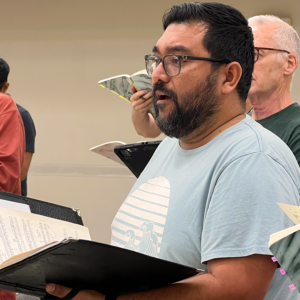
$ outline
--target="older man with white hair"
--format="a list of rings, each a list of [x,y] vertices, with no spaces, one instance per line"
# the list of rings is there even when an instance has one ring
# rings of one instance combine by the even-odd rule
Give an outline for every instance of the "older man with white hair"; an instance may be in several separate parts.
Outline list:
[[[293,75],[298,63],[300,52],[300,43],[298,34],[291,26],[277,17],[269,15],[254,16],[248,20],[253,31],[255,48],[255,61],[251,87],[248,94],[248,98],[253,106],[252,117],[263,126],[271,131],[283,140],[291,149],[300,165],[300,106],[291,99],[290,91]]]

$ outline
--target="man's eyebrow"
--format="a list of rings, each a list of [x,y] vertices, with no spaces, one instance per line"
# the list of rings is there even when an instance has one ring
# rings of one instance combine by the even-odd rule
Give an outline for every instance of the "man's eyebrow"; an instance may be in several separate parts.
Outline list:
[[[167,47],[166,51],[168,51],[166,52],[173,54],[171,53],[179,52],[183,54],[191,54],[192,52],[191,50],[186,47],[182,45],[177,45],[179,46],[175,46]]]
[[[179,46],[171,46],[166,48],[167,53],[173,54],[172,53],[180,52],[182,54],[192,54],[192,51],[186,47],[182,45],[177,45]],[[155,53],[160,53],[160,52],[157,46],[154,46],[152,52]]]

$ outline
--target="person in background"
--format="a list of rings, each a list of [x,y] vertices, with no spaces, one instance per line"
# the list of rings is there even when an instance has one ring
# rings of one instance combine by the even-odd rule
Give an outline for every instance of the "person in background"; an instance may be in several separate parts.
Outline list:
[[[0,190],[21,195],[21,172],[24,160],[25,144],[25,132],[23,122],[14,100],[8,95],[4,93],[0,93]],[[16,300],[16,293],[0,290],[0,300]],[[7,79],[2,72],[2,66],[0,66],[0,83]]]
[[[23,122],[14,100],[8,95],[4,93],[0,93],[0,190],[21,195],[21,172],[24,159],[25,141],[25,134]],[[6,77],[2,71],[2,67],[0,64],[0,82],[6,81]]]
[[[200,275],[166,287],[118,296],[101,294],[94,291],[81,290],[77,295],[71,294],[74,300],[88,299],[93,300],[146,300],[150,299],[179,300],[300,300],[299,292],[288,289],[291,282],[286,276],[282,276],[276,264],[272,262],[268,243],[271,234],[293,225],[291,221],[278,206],[278,202],[299,206],[300,169],[291,151],[281,139],[245,114],[246,100],[251,84],[254,61],[254,48],[252,31],[243,15],[237,10],[229,6],[212,2],[175,4],[163,17],[164,32],[154,47],[151,54],[144,56],[148,74],[152,75],[153,103],[156,115],[156,125],[167,136],[161,143],[118,211],[111,225],[111,244],[115,246],[201,269],[207,270],[206,274]],[[46,288],[47,292],[59,297],[65,297],[71,289],[50,282]]]
[[[26,148],[24,157],[24,161],[22,166],[21,177],[21,193],[23,196],[27,196],[27,176],[31,161],[33,155],[35,151],[35,142],[36,132],[34,123],[32,118],[29,112],[24,108],[18,104],[16,104],[23,121],[24,126],[25,130]],[[0,58],[0,74],[1,78],[0,83],[0,93],[6,93],[8,89],[9,85],[7,80],[10,70],[9,66],[6,61]]]
[[[252,118],[263,126],[271,131],[283,140],[293,152],[300,166],[300,108],[299,104],[292,101],[290,92],[293,76],[298,64],[300,52],[300,43],[298,34],[293,27],[275,16],[267,15],[253,16],[248,20],[253,32],[255,48],[255,61],[251,87],[248,94],[248,98],[253,106]]]

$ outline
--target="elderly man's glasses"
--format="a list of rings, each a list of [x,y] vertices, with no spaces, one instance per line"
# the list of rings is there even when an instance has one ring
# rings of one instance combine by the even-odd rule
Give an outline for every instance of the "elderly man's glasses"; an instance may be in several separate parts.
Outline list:
[[[277,49],[271,48],[259,47],[255,47],[254,61],[256,62],[259,58],[260,50],[266,50],[277,51],[284,52],[290,54],[290,52],[286,50]]]
[[[177,55],[169,54],[161,58],[156,55],[152,54],[145,56],[145,61],[147,73],[151,76],[160,63],[162,62],[165,71],[168,76],[173,77],[177,76],[180,74],[182,62],[186,60],[199,60],[212,62],[224,64],[229,63],[229,61],[210,58],[199,57],[189,56]]]

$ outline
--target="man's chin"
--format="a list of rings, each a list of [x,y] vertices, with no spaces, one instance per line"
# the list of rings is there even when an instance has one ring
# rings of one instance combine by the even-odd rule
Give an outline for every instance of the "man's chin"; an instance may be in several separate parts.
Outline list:
[[[161,111],[165,109],[166,105],[167,104],[157,104],[156,102],[155,107],[158,111]]]
[[[158,110],[158,113],[156,115],[156,119],[160,121],[161,122],[163,122],[167,120],[169,114],[170,113],[163,110]]]
[[[163,118],[168,116],[170,112],[174,110],[174,105],[170,105],[170,103],[157,104],[156,102],[155,106],[155,110],[159,113],[157,114],[163,117]]]
[[[158,116],[157,114],[155,119],[156,123],[162,124],[166,121],[166,117],[162,117],[160,113]]]

